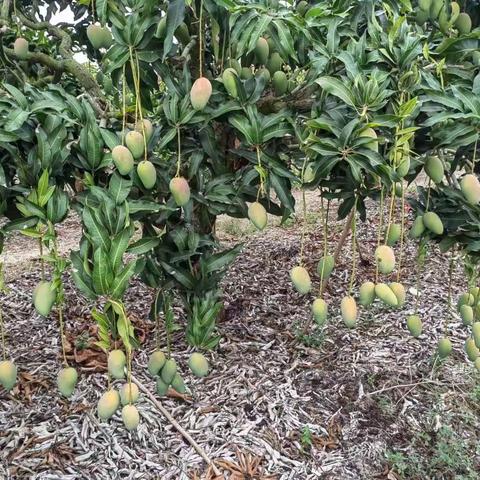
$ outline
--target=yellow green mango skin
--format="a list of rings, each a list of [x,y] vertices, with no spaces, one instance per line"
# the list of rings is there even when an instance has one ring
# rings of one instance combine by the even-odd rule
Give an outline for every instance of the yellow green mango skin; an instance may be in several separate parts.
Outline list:
[[[474,319],[474,313],[473,308],[469,305],[465,305],[465,304],[460,306],[460,313],[462,320],[463,324],[467,326],[472,324]]]
[[[132,170],[134,166],[134,160],[133,156],[128,148],[122,145],[118,145],[112,149],[112,158],[115,165],[117,169],[121,175],[128,175]]]
[[[99,400],[97,406],[97,412],[100,419],[105,421],[112,417],[118,408],[120,404],[120,397],[118,391],[111,389],[104,393]]]
[[[435,183],[440,183],[444,176],[444,169],[443,162],[437,157],[433,156],[429,156],[425,162],[424,169],[429,178]]]
[[[97,24],[92,24],[88,26],[86,31],[88,40],[89,40],[93,48],[97,50],[103,47],[103,43],[105,39],[101,25],[96,23]]]
[[[177,372],[177,367],[176,363],[174,359],[168,359],[162,369],[160,373],[160,375],[162,379],[166,384],[170,385]]]
[[[185,394],[186,392],[186,387],[183,378],[177,373],[174,377],[171,384],[172,388],[177,392],[181,394]]]
[[[398,306],[398,300],[395,294],[392,290],[386,283],[380,283],[375,286],[375,295],[383,302],[387,305],[394,307]]]
[[[472,28],[472,21],[470,17],[467,13],[463,12],[461,13],[460,13],[455,22],[455,26],[461,35],[465,35],[470,33]]]
[[[478,357],[479,357],[480,353],[479,349],[477,347],[473,338],[468,338],[465,343],[465,351],[469,360],[474,363]]]
[[[307,270],[301,266],[295,266],[290,272],[290,277],[293,284],[296,290],[301,294],[306,294],[310,292],[311,288],[311,280]]]
[[[135,131],[139,132],[143,137],[143,134],[145,134],[146,142],[148,143],[153,134],[153,126],[152,122],[148,119],[144,118],[144,119],[138,121],[135,125]]]
[[[29,50],[29,42],[25,39],[21,37],[20,37],[15,40],[13,47],[14,53],[19,60],[26,60],[28,56]]]
[[[167,394],[169,386],[169,385],[164,382],[161,377],[158,377],[156,383],[156,391],[159,396],[163,396]]]
[[[472,328],[472,335],[476,344],[477,348],[480,348],[480,322],[476,321],[478,322],[473,323]]]
[[[261,231],[265,229],[268,220],[267,213],[263,205],[258,202],[253,202],[248,209],[248,217],[252,223],[257,229]]]
[[[371,305],[375,299],[375,284],[370,281],[365,281],[361,286],[359,292],[359,301],[360,305],[365,306]]]
[[[444,0],[433,0],[430,9],[430,19],[433,21],[437,19],[440,13],[440,12],[444,5]]]
[[[68,398],[72,395],[78,380],[78,374],[76,370],[72,367],[68,367],[61,370],[60,371],[57,377],[57,385],[60,392],[63,396]]]
[[[141,132],[134,130],[127,133],[125,137],[125,143],[135,159],[142,158],[145,154],[145,140]]]
[[[138,401],[139,395],[139,390],[137,385],[133,383],[125,383],[120,389],[119,393],[120,397],[121,404],[124,406],[128,404],[135,403]]]
[[[353,328],[356,326],[357,316],[357,312],[358,312],[356,303],[354,298],[350,296],[344,296],[341,301],[341,315],[343,320],[345,324],[348,328]]]
[[[12,361],[8,360],[0,361],[0,383],[6,391],[10,391],[15,385],[17,380],[17,367]]]
[[[419,0],[418,4],[420,9],[426,12],[429,12],[432,4],[432,0]]]
[[[437,235],[442,235],[444,230],[443,224],[440,218],[436,213],[432,212],[426,212],[423,216],[423,222],[426,228],[433,233]]]
[[[120,379],[124,378],[125,374],[124,370],[126,363],[126,358],[125,353],[121,350],[117,349],[111,351],[108,356],[107,365],[108,363],[108,370],[111,376],[116,379]]]
[[[191,353],[188,363],[189,367],[194,375],[198,377],[204,377],[208,375],[209,371],[209,365],[207,360],[203,354],[197,352]]]
[[[154,351],[149,358],[147,366],[149,373],[153,376],[158,375],[159,372],[163,367],[166,361],[166,357],[164,353],[161,351]]]
[[[326,302],[322,298],[318,298],[313,301],[312,307],[312,314],[317,325],[322,326],[324,325],[327,319],[328,313],[328,306]]]
[[[422,333],[423,328],[423,324],[419,316],[417,315],[409,315],[407,318],[407,327],[410,333],[414,338],[419,338]]]
[[[459,312],[462,305],[466,305],[473,306],[475,302],[475,299],[473,295],[469,293],[463,293],[459,298],[457,302],[457,308]]]
[[[269,56],[269,47],[268,43],[266,39],[262,37],[260,37],[257,41],[254,51],[256,60],[258,64],[264,65],[267,61]]]
[[[190,98],[192,106],[195,110],[200,111],[204,109],[208,103],[209,100],[212,93],[212,84],[206,77],[201,77],[196,80],[192,86],[190,93]]]
[[[317,268],[317,273],[321,277],[319,278],[324,280],[329,278],[334,269],[335,263],[334,257],[331,255],[327,255],[323,257],[322,257],[318,263]]]
[[[437,346],[437,350],[439,357],[443,359],[449,356],[452,350],[452,346],[451,341],[447,338],[443,338],[441,339],[440,339]]]
[[[384,274],[388,274],[392,272],[395,267],[395,256],[393,250],[388,245],[382,245],[376,248],[375,254],[376,260],[378,267],[379,271]]]
[[[145,160],[140,162],[137,166],[137,174],[141,181],[144,187],[149,190],[155,186],[157,177],[156,170],[152,162],[148,161],[149,160]]]
[[[125,428],[129,431],[133,431],[138,427],[140,420],[138,409],[133,405],[125,405],[122,410],[122,418]]]
[[[423,220],[423,216],[419,216],[417,217],[416,217],[409,233],[410,238],[416,239],[417,238],[421,237],[425,231],[425,226]]]
[[[237,73],[233,68],[228,68],[224,70],[222,76],[223,84],[228,94],[234,98],[238,98],[238,93],[236,81]]]
[[[474,363],[475,369],[478,371],[476,372],[480,372],[480,357],[476,359]]]
[[[402,307],[405,303],[406,297],[406,292],[405,288],[401,283],[397,282],[393,282],[389,284],[390,289],[392,290],[395,295],[397,299],[397,305],[398,307]]]
[[[462,179],[460,184],[462,193],[469,204],[474,205],[478,205],[480,202],[480,182],[475,174],[466,174]]]
[[[188,183],[186,179],[182,177],[175,177],[170,181],[169,188],[177,206],[182,207],[188,203],[190,199],[190,188]]]
[[[243,67],[241,71],[240,76],[242,80],[247,80],[252,78],[253,76],[253,74],[250,68],[246,67]]]
[[[401,234],[401,225],[395,223],[390,225],[390,228],[388,228],[387,242],[387,246],[392,246],[396,244],[400,238]]]
[[[45,317],[49,315],[54,304],[56,299],[56,291],[53,287],[52,282],[45,281],[41,281],[36,287],[33,294],[33,301],[36,311],[41,315]]]

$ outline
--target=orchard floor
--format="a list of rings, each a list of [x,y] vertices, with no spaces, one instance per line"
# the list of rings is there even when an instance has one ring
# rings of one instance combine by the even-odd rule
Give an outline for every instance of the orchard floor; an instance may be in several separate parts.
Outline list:
[[[407,335],[404,317],[413,311],[415,278],[415,243],[407,242],[402,280],[409,290],[406,306],[399,311],[378,306],[361,310],[357,329],[347,331],[339,317],[339,301],[346,291],[351,263],[350,245],[344,249],[325,296],[330,305],[330,320],[324,332],[299,333],[309,318],[312,296],[295,294],[289,281],[289,271],[298,259],[302,218],[283,226],[273,217],[266,232],[255,233],[247,222],[221,218],[218,231],[224,245],[245,241],[245,247],[224,280],[225,310],[219,326],[223,338],[218,349],[208,355],[213,370],[206,379],[194,379],[185,366],[191,350],[180,333],[175,336],[173,351],[192,395],[163,397],[162,403],[217,464],[224,474],[217,478],[193,449],[144,397],[140,402],[141,425],[132,435],[125,430],[118,414],[108,423],[98,422],[94,406],[106,386],[104,355],[92,348],[96,332],[85,300],[76,294],[69,279],[67,285],[68,356],[82,374],[71,402],[58,396],[55,381],[60,362],[56,320],[37,317],[29,299],[40,274],[35,244],[19,236],[9,240],[5,258],[9,292],[2,303],[7,332],[8,351],[19,367],[20,381],[10,395],[0,388],[0,479],[170,479],[291,480],[324,479],[333,480],[368,479],[480,479],[480,377],[466,361],[462,345],[468,333],[454,313],[447,326],[455,351],[442,365],[432,361],[436,343],[446,330],[448,258],[431,249],[421,283],[420,311],[424,322],[424,333],[418,341]],[[153,391],[154,383],[146,371],[147,356],[154,348],[153,329],[147,318],[151,293],[138,281],[128,293],[127,306],[143,344],[133,361],[134,374]],[[376,241],[376,214],[373,210],[366,224],[359,224],[358,231],[363,262],[358,263],[354,288],[375,275],[372,259]],[[322,247],[322,230],[317,196],[309,195],[305,256],[310,272],[314,272]],[[79,231],[76,219],[72,218],[60,229],[64,253],[77,245]],[[454,266],[453,300],[466,286],[460,259]],[[343,225],[331,215],[329,244],[332,251]],[[176,309],[178,323],[185,323],[181,308]],[[314,288],[318,289],[318,278],[314,276]]]

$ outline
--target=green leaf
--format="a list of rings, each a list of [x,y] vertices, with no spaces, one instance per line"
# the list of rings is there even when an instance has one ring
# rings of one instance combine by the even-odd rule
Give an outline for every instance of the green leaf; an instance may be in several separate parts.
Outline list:
[[[327,92],[341,99],[345,103],[350,106],[354,107],[354,104],[351,93],[345,85],[339,79],[332,77],[323,77],[315,81]]]
[[[136,262],[132,261],[126,265],[122,271],[115,277],[112,287],[111,296],[118,299],[122,297],[128,285],[128,283],[132,275],[134,274],[136,266]]]
[[[127,251],[131,254],[138,255],[142,255],[150,251],[156,247],[160,244],[160,237],[144,237],[139,240],[128,247]]]

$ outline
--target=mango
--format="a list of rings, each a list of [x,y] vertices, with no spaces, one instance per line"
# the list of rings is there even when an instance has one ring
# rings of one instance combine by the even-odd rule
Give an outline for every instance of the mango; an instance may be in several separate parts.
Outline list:
[[[282,71],[278,71],[273,74],[272,83],[275,93],[276,96],[280,96],[284,95],[287,91],[288,80],[286,74]]]
[[[248,67],[243,67],[240,74],[240,78],[243,80],[248,80],[254,77],[251,69]]]
[[[269,47],[268,43],[266,39],[262,37],[261,37],[257,40],[254,52],[257,64],[265,65],[269,56]]]
[[[238,98],[238,94],[236,80],[237,75],[236,71],[232,68],[228,68],[224,70],[222,76],[223,84],[228,94],[234,98]]]
[[[390,225],[390,226],[387,230],[388,232],[387,236],[386,243],[388,246],[392,246],[396,243],[397,243],[400,238],[401,234],[401,225],[395,223]]]
[[[57,293],[53,286],[52,282],[44,281],[40,281],[34,290],[33,295],[33,300],[34,306],[39,315],[46,317],[49,315],[52,308],[56,300]]]
[[[475,174],[466,174],[462,179],[460,184],[462,193],[467,201],[469,203],[473,205],[478,205],[480,202],[480,182]]]
[[[176,177],[170,180],[169,187],[170,191],[174,199],[176,204],[180,207],[185,206],[189,202],[190,198],[190,188],[188,183],[186,179],[182,177]]]
[[[388,285],[384,283],[380,283],[375,286],[375,295],[383,302],[387,305],[394,307],[398,306],[398,301],[396,295]]]
[[[142,120],[138,120],[135,125],[135,131],[145,135],[146,142],[148,143],[153,134],[153,125],[151,121],[149,119],[143,118]]]
[[[74,367],[68,367],[60,370],[57,376],[57,385],[59,390],[62,395],[68,398],[72,395],[78,380],[78,374]]]
[[[375,255],[379,271],[384,274],[389,274],[394,270],[395,266],[395,256],[393,250],[388,245],[382,245],[376,248]]]
[[[126,358],[125,353],[121,350],[117,349],[111,351],[108,356],[107,362],[108,366],[108,370],[111,376],[116,379],[122,379],[125,375],[124,370],[126,363]]]
[[[248,209],[248,217],[252,223],[257,229],[261,231],[266,227],[267,223],[267,213],[263,205],[258,202],[253,202]]]
[[[97,50],[103,47],[104,37],[103,29],[99,23],[95,23],[88,26],[86,31],[88,40],[89,40],[93,48]]]
[[[326,302],[322,298],[318,298],[313,301],[312,307],[312,313],[315,321],[319,326],[323,326],[326,321],[328,313],[328,306]]]
[[[135,159],[139,159],[145,155],[145,142],[142,134],[135,130],[131,130],[133,131],[128,132],[125,137],[125,141],[126,145],[132,154]]]
[[[262,68],[258,70],[257,69],[256,76],[259,77],[264,77],[265,81],[266,85],[267,84],[270,82],[271,78],[270,72],[266,68]]]
[[[306,0],[302,0],[297,4],[296,8],[297,12],[300,16],[304,16],[308,10],[309,8],[309,4]]]
[[[149,373],[153,376],[157,375],[164,365],[166,361],[166,359],[165,354],[161,351],[154,351],[149,358],[147,366]]]
[[[132,170],[134,166],[134,160],[133,156],[128,148],[122,145],[118,145],[112,149],[112,158],[115,165],[117,169],[121,175],[128,175]]]
[[[177,28],[175,31],[175,36],[179,41],[179,42],[185,46],[188,45],[191,39],[188,27],[185,22],[182,22]]]
[[[474,363],[475,368],[479,373],[480,371],[480,357],[476,359]]]
[[[15,56],[21,60],[26,60],[28,56],[29,52],[29,42],[25,39],[21,37],[20,37],[15,40],[15,41],[13,45],[13,48]]]
[[[113,43],[113,39],[112,34],[108,28],[104,27],[102,28],[101,29],[100,36],[101,46],[102,48],[109,49]]]
[[[204,377],[208,375],[209,371],[209,365],[207,360],[203,354],[197,352],[191,353],[188,363],[189,367],[194,375],[198,377]]]
[[[443,163],[438,157],[434,156],[429,156],[426,160],[424,167],[424,169],[428,177],[435,183],[440,183],[444,176],[444,168]]]
[[[470,33],[472,28],[472,21],[468,13],[463,12],[458,15],[457,21],[456,19],[455,23],[455,26],[461,35],[465,35]]]
[[[170,385],[177,372],[177,365],[174,359],[170,358],[171,359],[167,359],[162,369],[161,370],[160,375],[162,379],[166,384]]]
[[[9,391],[13,388],[16,383],[17,379],[17,367],[13,362],[8,360],[0,361],[0,383],[4,388],[5,390]]]
[[[295,266],[297,267],[292,268],[290,272],[290,277],[293,284],[296,290],[301,294],[307,294],[311,289],[311,280],[308,271],[304,267],[300,266]]]
[[[436,235],[442,235],[444,230],[443,224],[440,218],[436,213],[432,212],[426,212],[423,216],[423,222],[426,228]]]
[[[126,383],[121,386],[119,393],[122,406],[125,405],[137,402],[139,397],[139,390],[137,385],[133,383]]]
[[[457,302],[457,308],[459,312],[462,305],[468,305],[473,306],[475,302],[475,300],[474,296],[470,293],[463,293],[459,298]]]
[[[198,111],[203,110],[206,106],[209,100],[212,93],[212,84],[206,77],[201,77],[196,80],[192,86],[190,93],[190,97],[191,103],[193,108]]]
[[[177,372],[173,379],[171,384],[173,389],[179,393],[181,394],[185,394],[186,392],[186,387],[183,379]]]
[[[422,236],[425,230],[425,226],[423,220],[423,216],[420,216],[416,217],[412,225],[411,229],[409,233],[410,238],[418,238]]]
[[[320,279],[324,280],[329,278],[331,274],[334,269],[335,264],[334,266],[335,261],[333,255],[326,255],[319,260],[317,267],[317,272],[320,277]]]
[[[440,339],[437,346],[437,350],[439,357],[443,359],[447,357],[451,353],[452,349],[452,345],[450,340],[447,337]]]
[[[441,10],[444,6],[444,0],[433,0],[430,9],[430,19],[433,21],[437,19],[439,15]]]
[[[149,160],[145,160],[140,162],[137,166],[137,174],[146,189],[151,189],[155,186],[157,177],[156,170],[152,162],[148,161]]]
[[[343,320],[345,324],[348,328],[353,328],[356,326],[357,314],[357,306],[354,298],[350,296],[344,296],[341,301],[341,315]]]
[[[418,4],[420,9],[423,11],[428,12],[430,11],[432,0],[419,0]]]
[[[462,319],[463,324],[466,325],[470,325],[473,323],[474,317],[474,312],[472,307],[464,304],[460,306],[460,315]]]
[[[405,304],[406,296],[406,292],[405,288],[401,283],[397,282],[393,282],[389,284],[390,289],[392,290],[395,295],[397,299],[398,305],[396,306],[401,307]]]
[[[368,137],[373,139],[372,141],[368,143],[363,145],[365,147],[376,152],[378,152],[378,142],[377,137],[378,139],[376,132],[372,128],[368,127],[364,129],[359,133],[360,138],[361,137]]]
[[[269,71],[272,77],[274,77],[275,72],[281,71],[283,63],[284,63],[282,58],[281,57],[278,52],[274,52],[270,57],[266,65],[266,67]],[[285,91],[286,89],[286,81],[285,83]]]
[[[465,351],[469,360],[473,362],[479,357],[480,353],[480,352],[475,343],[474,339],[470,337],[466,340],[465,345]]]
[[[478,322],[473,323],[472,328],[472,334],[476,344],[477,348],[480,348],[480,322],[476,321]]]
[[[446,6],[443,6],[439,14],[438,19],[439,28],[442,33],[447,34],[449,30],[450,26],[450,18],[445,7]]]
[[[168,391],[169,385],[167,384],[159,377],[156,382],[156,389],[157,393],[159,396],[163,396],[166,395]]]
[[[421,320],[419,316],[417,315],[409,315],[407,318],[407,327],[409,331],[414,338],[418,338],[421,334],[423,329],[423,325]]]
[[[429,13],[428,11],[418,10],[415,17],[415,22],[416,22],[418,26],[423,26],[428,19],[429,19]]]
[[[135,430],[139,424],[140,418],[138,410],[134,405],[125,405],[122,410],[122,418],[125,428],[129,431]]]
[[[395,194],[397,197],[401,198],[403,193],[403,184],[402,182],[399,182],[395,183]]]
[[[97,412],[100,419],[105,421],[112,417],[118,408],[120,403],[120,398],[119,394],[116,390],[112,389],[104,393],[99,400],[97,406]]]
[[[370,281],[366,281],[360,286],[359,295],[359,301],[360,305],[365,306],[372,304],[375,298],[375,285],[374,283]]]

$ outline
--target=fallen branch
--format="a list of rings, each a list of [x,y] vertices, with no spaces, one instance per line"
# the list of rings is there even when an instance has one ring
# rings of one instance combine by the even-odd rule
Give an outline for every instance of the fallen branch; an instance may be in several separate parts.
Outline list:
[[[206,453],[190,435],[162,405],[148,389],[137,379],[132,375],[130,375],[132,382],[136,384],[142,392],[146,395],[148,399],[163,415],[174,427],[190,444],[196,451],[207,463],[214,471],[215,475],[220,476],[221,472],[220,471]]]

